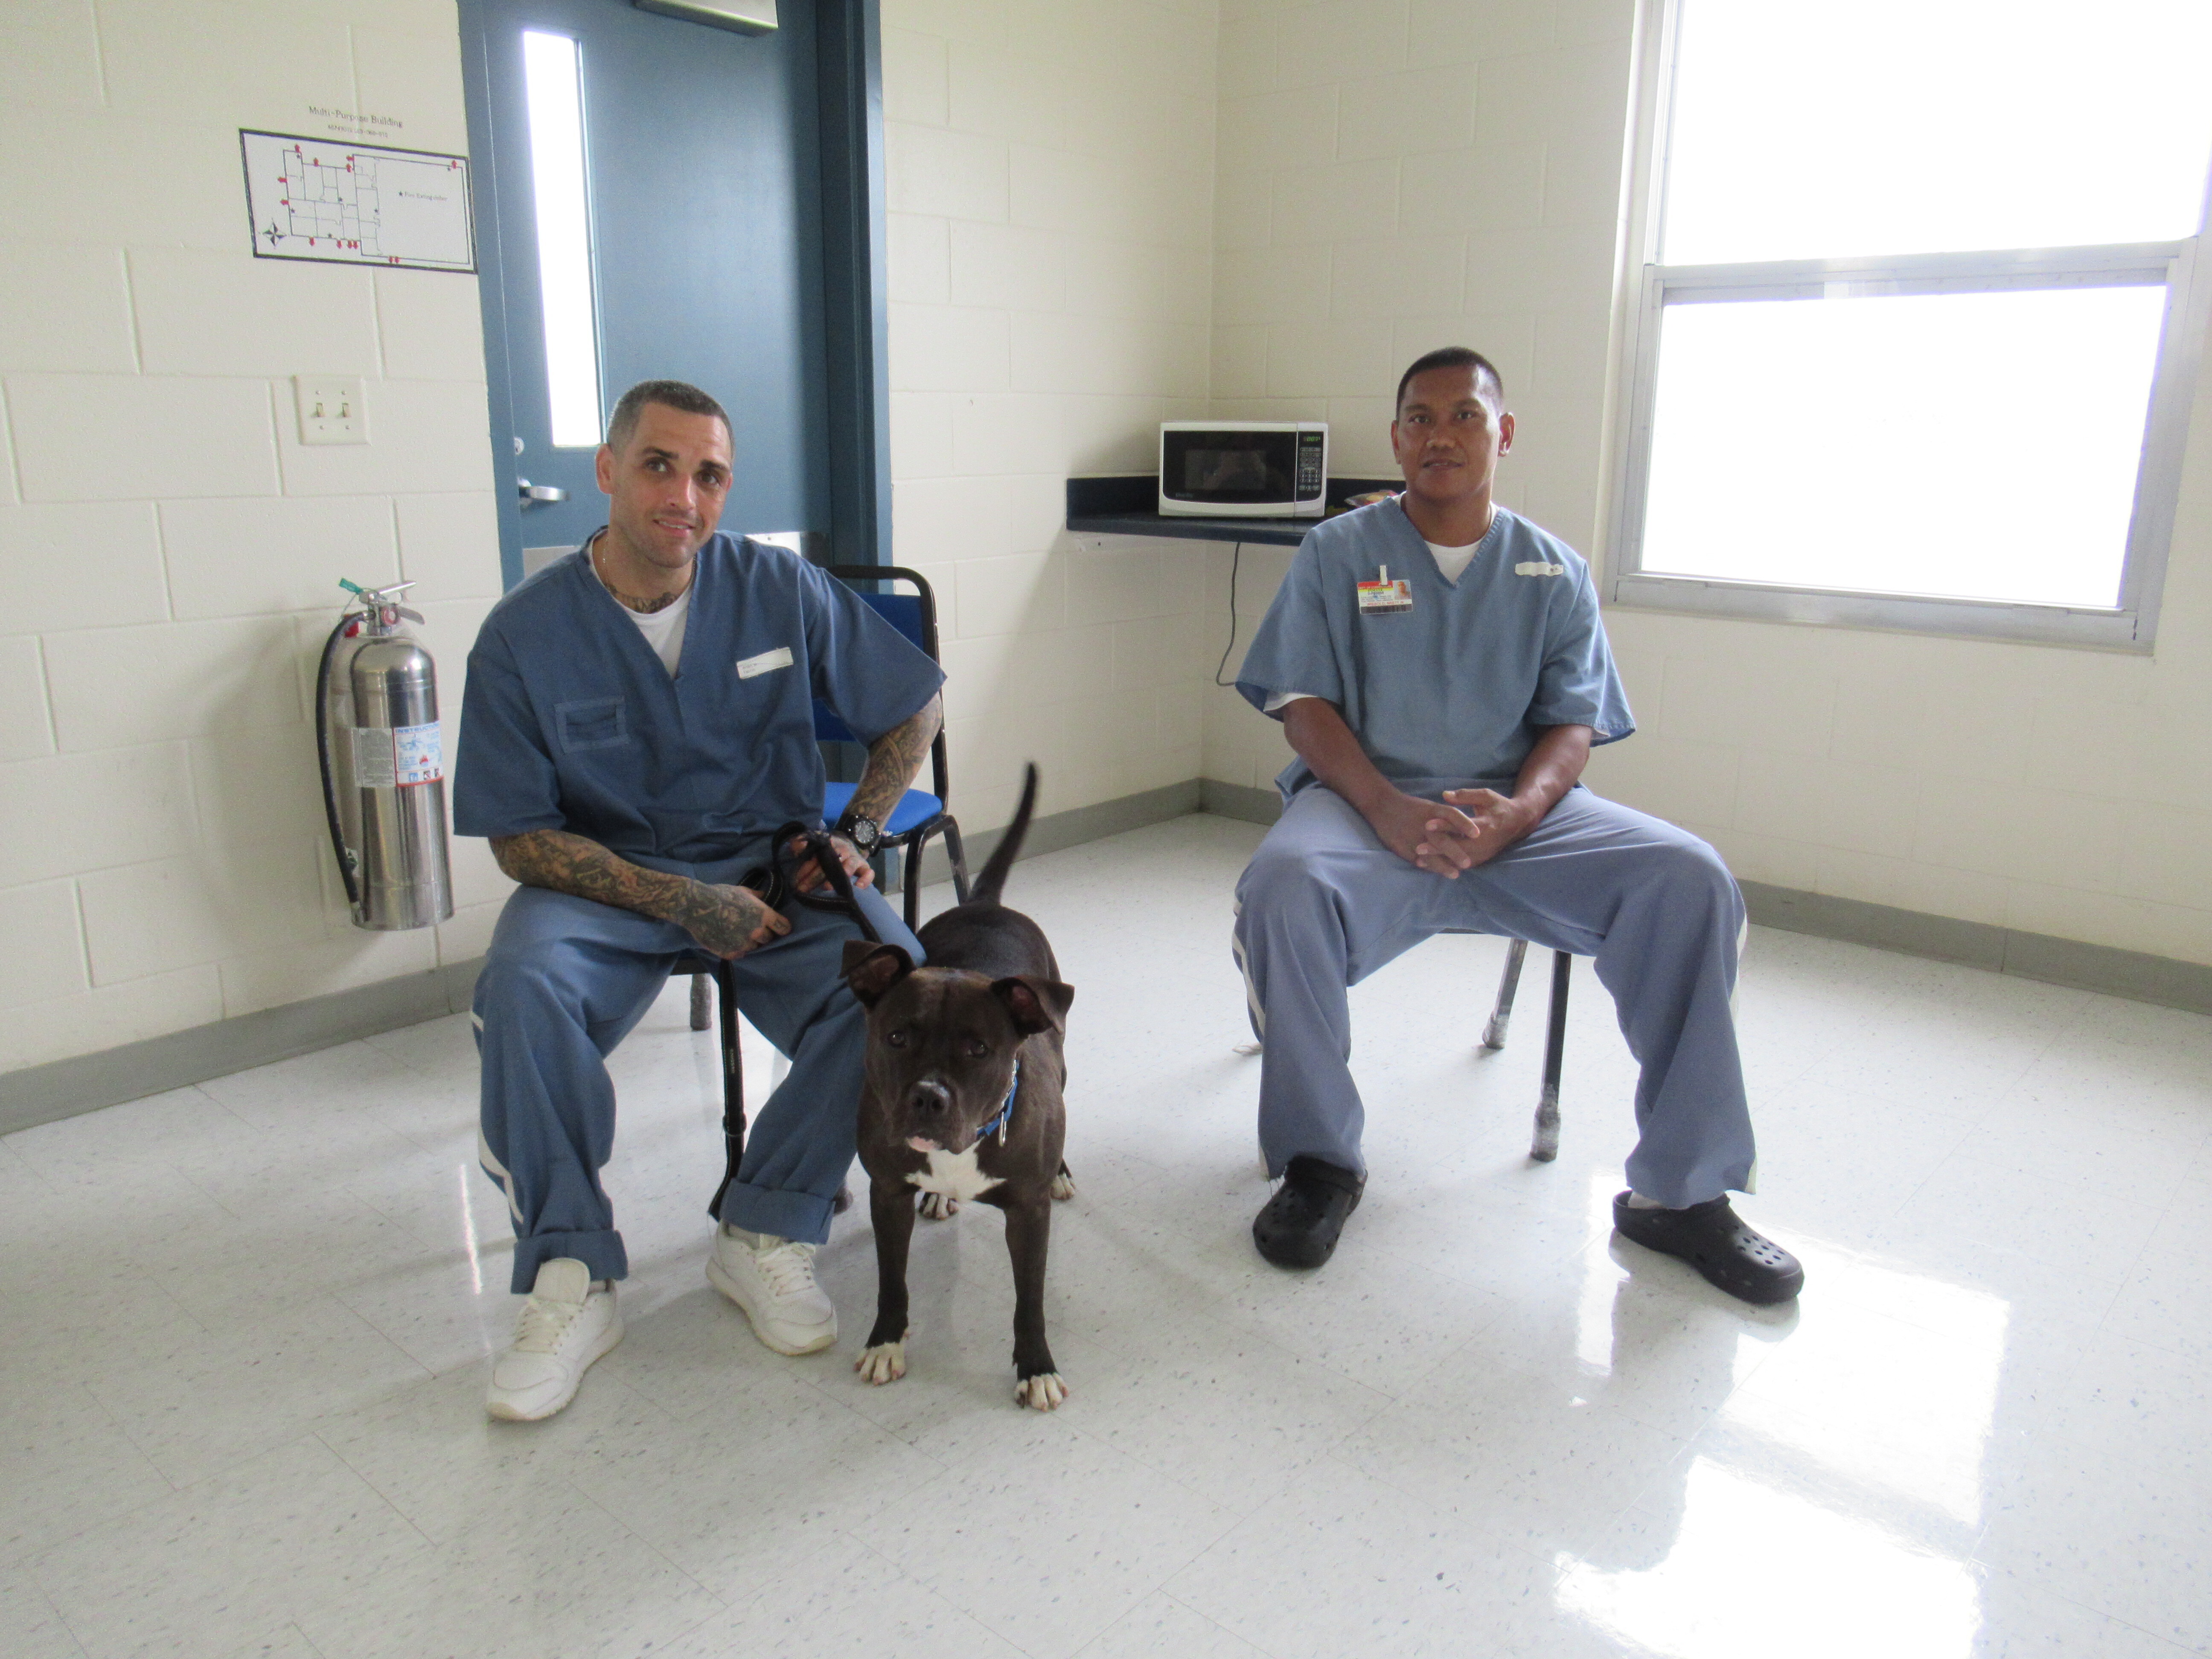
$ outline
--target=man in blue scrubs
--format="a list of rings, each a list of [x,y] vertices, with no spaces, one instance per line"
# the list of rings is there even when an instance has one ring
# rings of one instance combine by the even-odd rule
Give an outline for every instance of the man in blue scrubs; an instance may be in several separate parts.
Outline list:
[[[1799,1263],[1736,1218],[1725,1194],[1751,1188],[1756,1161],[1730,1010],[1745,911],[1736,884],[1710,846],[1671,824],[1596,797],[1577,782],[1593,745],[1628,737],[1634,725],[1607,644],[1588,565],[1566,544],[1492,501],[1492,477],[1515,433],[1496,369],[1472,349],[1449,347],[1417,360],[1401,380],[1392,436],[1405,494],[1317,526],[1304,542],[1237,676],[1240,693],[1282,721],[1298,758],[1278,779],[1285,807],[1240,881],[1235,942],[1263,1054],[1259,1130],[1269,1175],[1282,1181],[1253,1226],[1262,1256],[1285,1267],[1321,1265],[1364,1190],[1363,1106],[1351,1076],[1347,988],[1436,932],[1492,932],[1594,957],[1642,1072],[1635,1102],[1640,1135],[1613,1217],[1624,1236],[1686,1261],[1719,1287],[1755,1304],[1789,1300],[1802,1285]]]
[[[791,1071],[750,1127],[739,1172],[724,1198],[707,1273],[770,1348],[796,1355],[834,1343],[836,1311],[816,1284],[811,1262],[853,1157],[865,1016],[840,977],[843,943],[860,935],[850,916],[787,902],[779,911],[739,882],[770,860],[770,837],[782,824],[819,823],[825,778],[812,731],[817,696],[869,742],[868,761],[836,846],[878,934],[921,959],[921,948],[873,887],[861,849],[900,799],[941,724],[939,670],[847,587],[788,552],[715,533],[732,474],[729,420],[713,398],[678,381],[646,381],[618,402],[597,459],[598,484],[610,498],[607,526],[505,596],[486,619],[471,655],[455,786],[457,832],[488,836],[502,870],[521,884],[502,911],[474,994],[482,1074],[480,1161],[505,1192],[517,1237],[512,1289],[526,1296],[514,1343],[495,1364],[487,1406],[494,1417],[535,1420],[565,1407],[589,1365],[621,1339],[615,1287],[629,1264],[599,1172],[612,1152],[616,1099],[603,1061],[659,994],[679,952],[696,947],[733,961],[739,1009],[791,1061]],[[802,892],[823,883],[811,862],[793,874]]]

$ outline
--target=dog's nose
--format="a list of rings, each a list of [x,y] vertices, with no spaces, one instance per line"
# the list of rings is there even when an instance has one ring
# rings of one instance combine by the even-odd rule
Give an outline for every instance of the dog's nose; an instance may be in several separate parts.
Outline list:
[[[941,1082],[926,1079],[913,1084],[909,1095],[910,1103],[916,1109],[926,1113],[941,1113],[948,1109],[951,1104],[950,1091]]]

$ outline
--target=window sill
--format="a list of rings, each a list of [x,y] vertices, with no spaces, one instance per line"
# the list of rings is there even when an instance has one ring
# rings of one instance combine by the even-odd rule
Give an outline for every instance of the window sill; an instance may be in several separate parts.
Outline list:
[[[1615,577],[1610,584],[1609,601],[1620,608],[1800,624],[1917,633],[2144,654],[2151,652],[2150,629],[2140,616],[2119,611],[1785,587],[1753,583],[1638,574]]]

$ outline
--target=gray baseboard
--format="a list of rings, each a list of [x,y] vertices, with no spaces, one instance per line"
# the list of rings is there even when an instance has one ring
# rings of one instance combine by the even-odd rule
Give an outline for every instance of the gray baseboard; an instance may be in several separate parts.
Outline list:
[[[0,1074],[0,1134],[139,1098],[456,1012],[468,1007],[480,962],[475,960],[340,991],[99,1052]]]
[[[1206,812],[1271,827],[1280,817],[1282,803],[1279,792],[1272,787],[1263,789],[1232,784],[1212,779],[1200,780],[1200,810]]]
[[[479,963],[472,961],[311,999],[108,1050],[0,1074],[0,1133],[155,1094],[466,1009]],[[2212,966],[1753,882],[1742,883],[1752,921],[1761,926],[1869,945],[2196,1012],[2212,1013]],[[1201,811],[1264,826],[1280,816],[1275,791],[1203,778],[1040,817],[1031,823],[1023,856],[1057,851]],[[1000,832],[986,832],[966,840],[970,871],[978,869],[998,843]],[[921,869],[925,883],[951,878],[941,840],[929,848]]]
[[[1746,881],[1742,886],[1752,921],[1760,926],[1860,944],[2200,1013],[2212,1013],[2212,967],[2146,953]]]
[[[1203,786],[1200,780],[1190,780],[1143,793],[1034,818],[1025,836],[1021,856],[1027,859],[1200,811]],[[923,884],[950,881],[952,871],[941,837],[928,845],[921,865]],[[963,836],[964,852],[970,872],[978,872],[1000,842],[1003,831]]]
[[[1747,880],[1741,884],[1752,921],[1759,926],[1868,945],[2197,1012],[2212,1013],[2212,966]],[[1281,813],[1278,793],[1207,779],[1200,782],[1201,811],[1257,823],[1272,825]]]
[[[472,961],[310,999],[100,1052],[0,1074],[0,1134],[149,1096],[467,1009],[480,963]],[[1200,811],[1200,783],[1194,780],[1035,819],[1024,842],[1024,857],[1053,852]],[[927,850],[923,873],[925,881],[949,880],[950,867],[939,840]],[[998,843],[998,831],[966,838],[970,870],[978,869]]]

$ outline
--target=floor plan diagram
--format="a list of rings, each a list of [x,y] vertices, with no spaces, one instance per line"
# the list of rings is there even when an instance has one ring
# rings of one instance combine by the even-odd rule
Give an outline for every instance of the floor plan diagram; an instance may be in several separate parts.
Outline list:
[[[468,271],[474,270],[467,158],[243,130],[240,138],[256,257]]]

